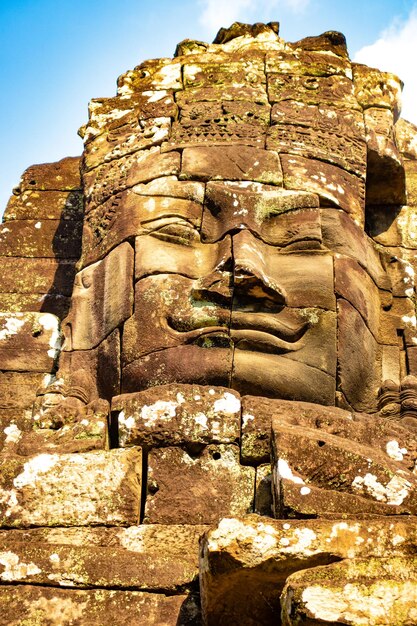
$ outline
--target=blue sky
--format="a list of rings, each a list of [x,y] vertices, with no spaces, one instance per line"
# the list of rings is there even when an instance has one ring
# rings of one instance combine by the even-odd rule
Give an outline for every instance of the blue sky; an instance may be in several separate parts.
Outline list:
[[[71,0],[0,0],[0,99],[2,142],[0,169],[0,213],[5,206],[13,186],[17,184],[23,170],[31,164],[53,161],[68,155],[79,155],[83,148],[76,129],[87,121],[87,103],[93,97],[114,95],[117,76],[145,59],[172,55],[178,42],[185,38],[212,41],[219,27],[229,25],[233,21],[277,21],[281,23],[280,35],[289,42],[329,30],[340,30],[346,35],[351,57],[399,74],[406,84],[403,115],[417,124],[417,113],[410,102],[417,102],[417,73],[414,66],[417,55],[417,0],[245,0]]]

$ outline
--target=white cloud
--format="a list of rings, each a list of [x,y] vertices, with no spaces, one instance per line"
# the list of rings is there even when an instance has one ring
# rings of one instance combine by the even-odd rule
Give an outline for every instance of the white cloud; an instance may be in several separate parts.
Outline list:
[[[380,35],[379,39],[372,44],[361,49],[355,55],[354,60],[377,68],[397,74],[404,82],[402,117],[417,124],[417,74],[416,70],[417,48],[417,6],[415,6],[405,21],[397,19]]]
[[[287,8],[296,13],[302,12],[311,0],[199,0],[203,10],[199,20],[209,33],[215,33],[221,27],[229,27],[234,21],[251,22],[261,21],[268,12],[273,9]]]

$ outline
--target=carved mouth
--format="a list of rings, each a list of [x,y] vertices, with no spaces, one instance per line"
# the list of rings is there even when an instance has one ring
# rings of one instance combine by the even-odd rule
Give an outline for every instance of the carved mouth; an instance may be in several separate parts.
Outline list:
[[[264,352],[281,353],[297,351],[304,346],[303,338],[309,327],[308,321],[293,321],[284,309],[279,317],[270,314],[237,312],[232,313],[231,326],[197,326],[197,322],[192,323],[196,325],[188,330],[180,329],[173,319],[168,320],[169,328],[182,337],[182,342],[186,344],[194,344],[207,347],[226,347],[232,344],[237,349]]]

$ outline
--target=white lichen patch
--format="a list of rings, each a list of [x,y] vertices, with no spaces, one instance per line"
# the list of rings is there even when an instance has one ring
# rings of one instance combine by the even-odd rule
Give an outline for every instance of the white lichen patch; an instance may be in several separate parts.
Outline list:
[[[12,423],[7,427],[3,430],[6,435],[5,443],[9,444],[10,443],[16,443],[20,438],[22,433],[21,432],[17,425]]]
[[[306,486],[303,486],[300,490],[300,495],[304,496],[310,494],[311,490],[311,489]]]
[[[390,441],[386,444],[386,450],[389,457],[395,460],[402,461],[404,457],[405,454],[407,454],[407,449],[405,448],[400,448],[400,447],[397,441],[394,440]]]
[[[144,421],[144,427],[150,427],[160,420],[168,420],[174,418],[176,415],[176,411],[178,404],[171,401],[167,401],[159,400],[151,405],[144,405],[142,408],[140,413],[141,417]]]
[[[50,336],[49,343],[50,348],[47,353],[49,357],[54,359],[58,356],[62,343],[62,336],[60,332],[60,326],[59,319],[54,315],[48,313],[46,314],[42,314],[38,319],[39,324],[43,327],[45,331],[50,332]]]
[[[225,392],[222,398],[219,399],[214,402],[213,408],[216,413],[220,413],[233,414],[240,412],[241,404],[240,399],[234,395],[228,392]]]
[[[42,225],[42,223],[38,221],[39,222],[36,222],[34,226],[36,229],[40,229]]]
[[[23,472],[14,478],[13,482],[15,489],[20,489],[28,485],[34,485],[38,479],[40,475],[49,472],[57,463],[59,459],[58,454],[48,454],[44,453],[33,457],[23,465]]]
[[[249,423],[250,422],[255,420],[255,418],[253,415],[248,413],[244,413],[242,417],[242,428],[245,429]]]
[[[0,331],[0,340],[5,340],[18,333],[20,329],[24,326],[25,320],[20,317],[6,317],[2,315],[3,320],[2,326],[4,327]]]
[[[208,423],[207,416],[203,413],[201,412],[194,415],[194,419],[195,423],[202,427],[205,430],[209,429],[208,428]]]
[[[304,485],[304,481],[301,477],[294,475],[287,461],[283,459],[278,459],[276,466],[276,474],[278,479],[285,479],[289,480],[294,483]]]
[[[18,581],[31,576],[41,573],[41,569],[33,563],[27,563],[21,562],[18,555],[9,551],[4,552],[0,552],[0,564],[4,566],[4,570],[0,575],[1,581]]]
[[[365,476],[357,476],[352,483],[352,488],[362,495],[366,495],[378,501],[386,503],[390,505],[401,505],[407,496],[412,485],[408,480],[400,476],[396,475],[388,482],[386,486],[379,482],[376,476],[368,472]]]

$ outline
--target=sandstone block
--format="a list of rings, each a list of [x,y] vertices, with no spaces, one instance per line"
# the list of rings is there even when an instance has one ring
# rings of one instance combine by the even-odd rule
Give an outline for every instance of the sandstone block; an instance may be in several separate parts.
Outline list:
[[[83,163],[86,170],[90,170],[98,166],[145,149],[161,145],[162,142],[168,138],[171,127],[171,118],[167,117],[151,118],[143,120],[139,120],[134,114],[130,114],[123,119],[124,124],[114,128],[110,128],[87,143],[84,150]]]
[[[266,150],[240,145],[241,146],[203,147],[185,148],[183,152],[181,172],[181,178],[186,179],[219,180],[251,180],[263,183],[281,185],[282,181],[281,165],[277,154],[270,150]]]
[[[17,195],[11,196],[4,214],[4,221],[29,219],[38,220],[45,220],[49,219],[56,220],[60,219],[67,220],[73,220],[82,219],[83,213],[83,197],[81,191],[71,191],[67,192],[55,191],[43,191],[38,190],[32,191],[27,190]]]
[[[412,196],[408,195],[408,201],[410,205],[391,207],[384,205],[376,205],[367,210],[367,219],[368,231],[374,240],[384,246],[396,247],[399,246],[413,249],[417,249],[417,210],[416,206],[411,206]]]
[[[56,316],[46,313],[0,313],[0,355],[3,369],[7,371],[22,371],[51,373],[60,348],[62,339],[58,320]]]
[[[4,294],[8,293],[27,294],[59,294],[63,296],[71,296],[75,272],[75,261],[63,259],[59,260],[52,258],[29,258],[9,257],[0,257],[0,278],[1,292]]]
[[[350,63],[348,59],[327,53],[323,50],[317,51],[301,49],[296,56],[293,51],[282,50],[278,52],[266,54],[266,64],[265,69],[267,73],[289,74],[303,76],[325,76],[340,75],[349,77],[350,79],[352,75]],[[299,41],[293,46],[298,48]]]
[[[313,247],[314,241],[321,242],[321,232],[318,205],[318,197],[314,194],[285,190],[267,185],[244,183],[226,182],[209,182],[206,187],[206,194],[202,225],[202,236],[205,241],[216,241],[222,238],[233,226],[237,229],[245,227],[258,234],[265,243],[281,247],[293,244],[295,246],[303,241],[309,241]]]
[[[31,294],[9,293],[0,293],[0,310],[5,311],[9,311],[12,313],[37,312],[44,312],[56,316],[61,320],[66,316],[70,307],[70,298],[59,294]]]
[[[396,558],[388,559],[348,559],[344,561],[292,574],[288,579],[281,597],[282,615],[282,626],[290,626],[308,620],[313,624],[330,624],[341,623],[353,625],[361,624],[390,625],[405,626],[417,620],[417,575],[415,558]]]
[[[0,252],[1,256],[13,257],[78,259],[81,249],[81,241],[82,223],[78,220],[66,220],[62,221],[56,220],[11,220],[0,227]]]
[[[346,300],[338,299],[338,362],[340,381],[340,389],[346,397],[350,405],[357,411],[374,412],[376,408],[376,399],[381,380],[381,348],[367,327],[359,313]],[[361,355],[361,358],[352,358],[352,355]]]
[[[326,77],[308,76],[286,75],[275,73],[269,73],[267,76],[267,84],[269,100],[272,104],[278,103],[287,100],[294,100],[309,105],[333,106],[342,109],[361,110],[354,94],[352,80],[345,76],[339,75],[334,75]]]
[[[45,379],[45,375],[37,372],[0,372],[0,409],[28,408],[32,405],[37,389]]]
[[[133,271],[134,255],[133,250],[129,243],[125,242],[113,250],[102,260],[80,271],[77,275],[75,280],[70,313],[64,326],[65,341],[64,350],[87,350],[95,347],[102,341],[125,320],[131,315],[133,306]]]
[[[271,517],[273,510],[272,481],[272,477],[271,464],[261,465],[256,468],[256,482],[255,491],[254,512],[263,516]]]
[[[187,595],[166,596],[162,594],[153,594],[132,591],[96,590],[67,590],[25,585],[16,593],[16,587],[4,584],[0,597],[1,609],[0,626],[9,626],[14,623],[19,626],[28,623],[47,623],[53,626],[71,626],[77,622],[86,626],[112,626],[120,620],[122,614],[125,626],[136,626],[140,623],[167,626],[187,625],[190,616],[186,617],[189,603]],[[190,612],[198,611],[191,601]]]
[[[157,225],[164,226],[163,220],[172,217],[172,213],[178,216],[179,220],[183,217],[189,220],[191,224],[198,226],[201,222],[202,204],[188,200],[165,197],[148,197],[137,194],[132,190],[128,190],[111,198],[96,209],[90,211],[85,220],[83,234],[83,249],[82,262],[83,266],[100,259],[118,244],[137,235],[145,234],[156,229]]]
[[[313,575],[317,568],[342,559],[367,559],[371,557],[407,557],[413,555],[416,538],[414,518],[392,519],[388,518],[340,520],[274,520],[252,515],[242,519],[223,519],[217,528],[209,531],[202,541],[200,569],[200,583],[203,614],[208,626],[219,624],[221,620],[231,623],[244,623],[266,625],[277,623],[280,613],[280,596],[286,580],[291,574],[299,570],[305,570]]]
[[[401,109],[401,93],[403,85],[401,80],[395,75],[391,73],[385,72],[357,63],[352,63],[353,77],[353,81],[356,97],[360,105],[365,109],[372,107],[377,107],[389,109],[394,113],[394,122],[398,119]]]
[[[339,207],[345,211],[362,226],[364,222],[364,210],[365,188],[364,180],[334,165],[318,160],[295,155],[281,154],[280,156],[284,179],[284,188],[289,189],[300,189],[318,194],[325,203]]]
[[[194,345],[182,345],[177,347],[160,350],[137,359],[122,369],[122,382],[121,389],[122,393],[132,393],[140,389],[173,383],[211,385],[228,387],[232,369],[232,348],[217,347],[213,349],[208,349]]]
[[[171,176],[179,174],[180,166],[180,155],[176,152],[171,152],[167,154],[161,154],[159,148],[152,148],[148,150],[143,150],[106,163],[84,173],[83,177],[87,202],[86,209],[86,214],[113,196],[118,194],[126,189],[142,183],[146,183],[162,176]]]
[[[198,576],[198,555],[199,539],[209,527],[194,525],[155,525],[132,526],[127,528],[115,527],[100,527],[44,528],[21,530],[0,531],[1,558],[0,563],[0,581],[10,583],[20,583],[64,587],[86,588],[93,587],[106,588],[119,587],[125,589],[176,593],[181,589],[190,589]]]
[[[137,393],[118,396],[112,399],[112,417],[118,425],[119,445],[123,447],[134,445],[145,445],[151,447],[165,445],[169,446],[187,443],[233,443],[238,441],[240,436],[240,417],[241,409],[240,398],[237,393],[221,387],[206,387],[199,385],[168,385],[156,387]]]
[[[72,454],[42,454],[29,457],[12,456],[1,459],[1,489],[0,522],[2,526],[22,527],[35,526],[82,526],[102,524],[117,525],[137,524],[140,504],[141,458],[140,450],[132,449]]]
[[[345,505],[347,513],[368,511],[381,511],[382,504],[387,514],[396,512],[406,500],[414,482],[413,473],[416,457],[414,437],[402,423],[363,414],[356,414],[333,407],[324,407],[307,403],[270,400],[273,429],[275,433],[273,437],[275,470],[274,483],[277,490],[275,494],[276,511],[279,516],[288,514],[284,507],[291,501],[297,510],[306,513],[324,507],[319,513],[341,511]],[[321,495],[319,489],[325,490]]]
[[[200,452],[188,452],[180,448],[165,448],[152,450],[148,457],[148,492],[145,508],[145,523],[181,524],[185,523],[200,524],[214,524],[223,516],[246,513],[252,510],[255,475],[254,468],[239,466],[239,447],[232,445],[222,444],[205,446]]]
[[[67,157],[56,162],[30,166],[23,174],[19,186],[20,192],[37,190],[60,191],[70,191],[79,189],[81,187],[80,178],[80,157]]]
[[[358,225],[343,211],[328,208],[321,211],[321,218],[323,238],[323,244],[327,247],[334,251],[344,255],[349,256],[358,261],[367,271],[380,289],[388,291],[391,289],[391,284],[382,265],[380,256],[372,242]]]
[[[181,65],[178,60],[165,58],[148,60],[125,73],[118,78],[118,95],[126,95],[132,93],[153,90],[163,90],[170,89],[175,90],[182,89],[181,70]]]
[[[334,259],[335,277],[335,290],[337,294],[348,301],[362,316],[368,328],[376,339],[379,337],[379,330],[381,302],[379,292],[373,281],[367,272],[360,266],[358,262],[348,257],[337,254]]]

